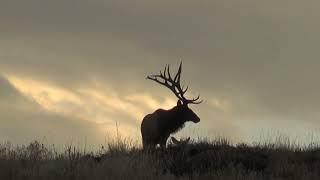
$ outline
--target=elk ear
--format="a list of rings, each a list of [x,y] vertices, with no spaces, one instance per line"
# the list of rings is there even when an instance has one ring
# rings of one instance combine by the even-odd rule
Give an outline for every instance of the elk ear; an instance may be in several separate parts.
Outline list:
[[[190,137],[188,137],[185,141],[186,145],[190,140]]]
[[[179,142],[176,138],[172,137],[171,138],[172,142],[177,145],[179,145],[180,141]]]
[[[177,106],[179,106],[183,105],[182,101],[180,100],[177,101]]]

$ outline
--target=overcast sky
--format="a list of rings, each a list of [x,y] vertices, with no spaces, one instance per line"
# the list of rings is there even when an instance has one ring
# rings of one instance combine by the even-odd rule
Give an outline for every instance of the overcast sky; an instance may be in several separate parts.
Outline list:
[[[85,142],[89,144],[101,144],[113,138],[118,130],[122,136],[133,138],[140,141],[140,124],[143,116],[159,108],[168,109],[176,104],[176,98],[169,90],[145,79],[148,74],[157,73],[169,62],[174,72],[182,58],[183,64],[182,82],[190,86],[190,98],[200,93],[204,103],[190,107],[201,117],[201,122],[197,124],[188,123],[185,129],[176,136],[207,137],[223,136],[235,141],[243,141],[250,142],[264,138],[273,138],[282,133],[300,141],[308,141],[313,137],[320,137],[320,85],[319,81],[320,55],[320,2],[316,0],[271,0],[267,1],[247,0],[201,0],[197,1],[185,0],[163,0],[159,1],[141,0],[16,0],[0,0],[0,141],[9,140],[15,143],[23,143],[36,139],[44,139],[50,142],[64,144],[72,142]]]

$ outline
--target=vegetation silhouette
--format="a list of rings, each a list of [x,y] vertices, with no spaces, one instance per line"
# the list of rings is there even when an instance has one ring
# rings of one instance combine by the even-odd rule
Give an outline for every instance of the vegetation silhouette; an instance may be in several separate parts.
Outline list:
[[[144,148],[155,148],[159,143],[160,147],[166,147],[166,142],[170,135],[178,131],[184,127],[185,122],[190,121],[196,123],[200,122],[200,118],[187,106],[190,104],[199,104],[203,101],[199,101],[200,97],[199,95],[197,98],[191,99],[186,99],[185,94],[188,90],[188,86],[185,88],[181,87],[181,81],[182,63],[181,61],[178,71],[173,79],[170,72],[170,65],[165,66],[164,72],[160,71],[160,75],[153,75],[147,76],[147,79],[154,81],[170,89],[175,95],[178,98],[177,105],[171,109],[167,110],[159,109],[154,112],[154,113],[146,115],[142,121],[141,126],[142,142]]]
[[[86,152],[70,146],[63,151],[57,152],[55,148],[46,146],[36,141],[26,146],[22,145],[17,146],[13,146],[8,143],[0,143],[0,180],[41,180],[46,179],[75,180],[79,179],[84,180],[121,179],[145,180],[156,179],[154,180],[215,179],[249,179],[247,180],[259,179],[263,180],[270,179],[320,179],[320,147],[315,144],[302,148],[287,141],[276,144],[268,143],[251,145],[245,144],[232,144],[225,139],[218,138],[213,140],[201,140],[195,141],[188,139],[169,142],[167,148],[157,148],[147,151],[127,141],[115,142],[107,145],[97,152]]]

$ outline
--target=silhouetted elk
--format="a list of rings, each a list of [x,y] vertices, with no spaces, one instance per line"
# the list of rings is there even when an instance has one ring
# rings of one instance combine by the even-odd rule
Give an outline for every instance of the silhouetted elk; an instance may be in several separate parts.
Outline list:
[[[160,71],[160,75],[152,75],[147,77],[147,79],[152,80],[160,84],[165,86],[171,90],[175,95],[178,98],[177,105],[171,109],[167,110],[159,109],[155,111],[155,112],[144,117],[141,126],[142,140],[144,148],[148,147],[155,148],[159,143],[161,147],[165,147],[168,137],[172,134],[178,131],[184,127],[185,122],[190,121],[196,123],[200,122],[200,118],[188,107],[188,104],[199,104],[203,101],[199,101],[200,97],[199,95],[197,98],[192,99],[188,99],[184,96],[188,89],[188,87],[185,88],[181,87],[180,80],[182,69],[182,61],[177,73],[173,79],[170,73],[170,66],[166,64],[164,72]]]

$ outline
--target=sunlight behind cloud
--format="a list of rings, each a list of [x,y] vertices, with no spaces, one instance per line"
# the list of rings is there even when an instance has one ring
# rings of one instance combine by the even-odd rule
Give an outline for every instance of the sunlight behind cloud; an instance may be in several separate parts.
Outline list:
[[[82,89],[78,91],[78,92],[83,95],[82,97],[88,101],[95,101],[93,102],[97,107],[95,108],[100,108],[104,111],[108,111],[111,113],[125,113],[132,117],[132,118],[139,119],[143,116],[144,110],[139,107],[133,104],[121,99],[118,95],[109,95],[100,91],[101,90],[89,89]]]
[[[139,135],[140,122],[146,114],[151,112],[160,107],[165,108],[169,108],[175,105],[175,101],[169,98],[165,98],[163,102],[158,101],[147,94],[138,93],[132,94],[127,94],[123,96],[119,95],[116,90],[99,86],[90,87],[78,89],[68,89],[52,85],[47,83],[11,75],[6,75],[8,81],[19,91],[28,98],[36,102],[46,111],[59,114],[71,118],[75,117],[79,119],[96,123],[104,129],[109,136],[113,137],[119,133],[123,136],[127,137],[133,134]]]
[[[78,105],[82,105],[83,103],[80,98],[71,92],[68,91],[61,88],[55,87],[42,82],[40,82],[15,76],[7,76],[8,79],[11,84],[18,90],[23,94],[30,98],[31,98],[44,108],[51,111],[58,112],[64,111],[63,109],[66,104],[70,103]]]
[[[149,95],[143,94],[132,94],[134,95],[126,96],[125,99],[132,102],[136,102],[142,104],[142,105],[146,105],[146,109],[147,108],[151,110],[154,110],[160,107],[167,109],[171,108],[171,107],[175,106],[176,102],[173,99],[169,98],[165,98],[164,102],[162,103],[160,103],[154,99]]]

